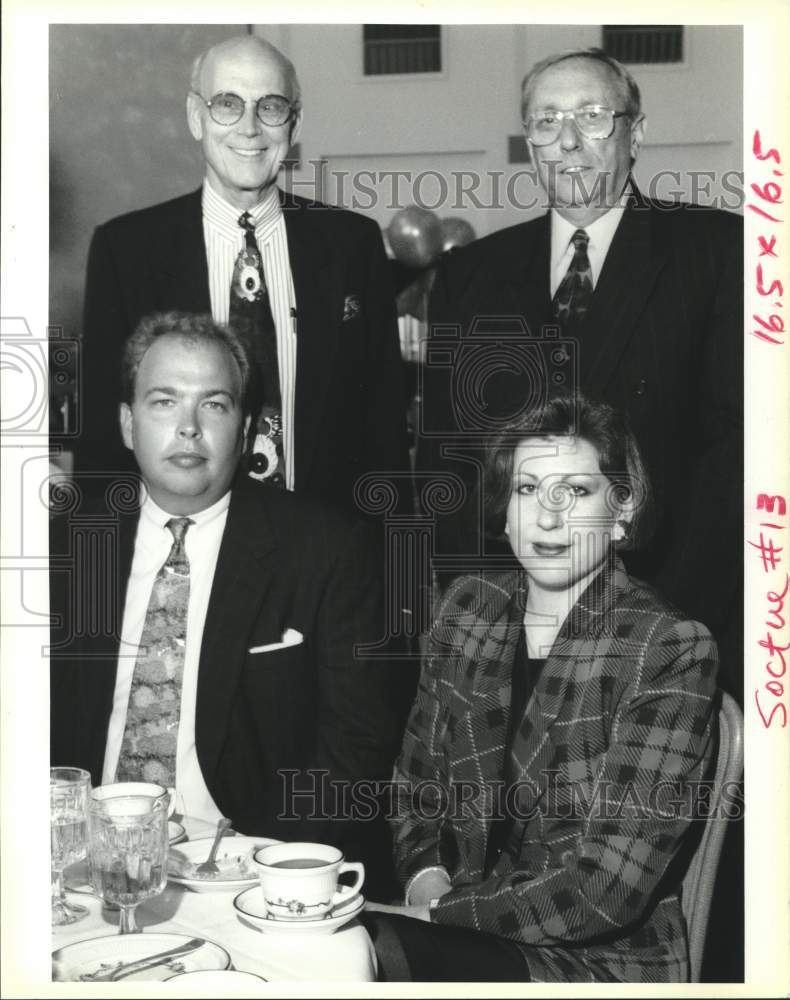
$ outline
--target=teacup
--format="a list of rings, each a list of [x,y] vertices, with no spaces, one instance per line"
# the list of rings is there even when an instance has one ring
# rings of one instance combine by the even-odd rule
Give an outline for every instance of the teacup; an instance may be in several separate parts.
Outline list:
[[[254,858],[259,868],[259,877],[262,888],[266,910],[270,917],[287,920],[313,919],[325,917],[340,901],[346,901],[358,894],[364,880],[364,865],[357,862],[345,862],[342,852],[333,846],[314,843],[297,842],[276,844],[264,847],[255,852]],[[338,888],[338,876],[345,872],[356,872],[356,878],[352,885]]]
[[[94,800],[101,801],[117,798],[133,798],[142,796],[157,799],[163,796],[168,796],[168,817],[172,816],[175,810],[175,789],[167,789],[158,784],[146,782],[117,782],[99,786],[93,789],[91,795]]]

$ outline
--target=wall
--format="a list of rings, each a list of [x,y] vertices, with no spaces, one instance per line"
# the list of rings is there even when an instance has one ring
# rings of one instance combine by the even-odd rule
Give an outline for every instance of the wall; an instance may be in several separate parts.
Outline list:
[[[542,212],[541,196],[529,177],[529,164],[508,162],[508,136],[520,136],[519,92],[522,76],[535,61],[564,48],[600,44],[601,30],[598,25],[446,25],[443,31],[443,72],[416,77],[364,78],[362,71],[361,25],[256,25],[253,30],[282,47],[299,67],[306,109],[302,143],[302,167],[293,174],[297,192],[337,199],[333,173],[342,175],[342,203],[366,211],[385,227],[398,207],[420,197],[441,216],[460,215],[469,219],[480,236]],[[648,119],[647,138],[635,173],[641,186],[661,196],[682,196],[705,202],[723,194],[721,179],[725,172],[741,170],[742,34],[740,27],[686,27],[683,65],[631,67],[641,88]],[[410,169],[413,181],[401,177],[393,200],[394,181],[387,172]],[[372,205],[370,172],[384,174]],[[715,180],[694,178],[694,171],[713,171]],[[727,207],[736,207],[738,199],[729,194]],[[365,171],[354,188],[353,172]],[[313,164],[323,162],[323,176]],[[665,171],[680,171],[679,180]]]
[[[302,82],[305,122],[301,138],[301,167],[292,174],[294,190],[309,196],[315,193],[366,212],[385,227],[398,207],[413,202],[418,194],[441,216],[466,216],[480,236],[539,213],[540,201],[524,163],[508,163],[508,137],[520,134],[519,83],[532,62],[558,49],[600,42],[599,25],[446,25],[443,32],[443,71],[435,76],[364,78],[360,24],[255,25],[253,29],[281,47],[295,62]],[[186,192],[201,182],[200,153],[185,127],[184,102],[191,59],[204,47],[247,28],[239,25],[52,25],[50,38],[51,130],[50,323],[63,326],[69,337],[79,333],[86,250],[94,226],[109,217]],[[687,59],[681,67],[635,67],[648,117],[647,141],[637,167],[637,179],[646,189],[662,169],[682,172],[680,190],[691,195],[690,170],[740,170],[741,158],[741,30],[736,27],[687,27]],[[392,174],[381,179],[382,171],[409,171],[396,187]],[[668,195],[675,182],[665,176],[658,191]]]
[[[191,62],[199,51],[239,31],[239,26],[223,25],[50,25],[50,324],[62,326],[67,337],[79,335],[85,265],[90,237],[96,225],[116,215],[173,197],[199,186],[203,171],[199,150],[186,129],[185,104]]]

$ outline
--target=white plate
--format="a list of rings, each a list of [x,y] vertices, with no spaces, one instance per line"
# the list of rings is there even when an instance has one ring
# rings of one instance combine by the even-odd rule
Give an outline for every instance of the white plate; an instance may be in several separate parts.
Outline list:
[[[179,946],[191,940],[190,935],[141,933],[130,935],[113,935],[94,938],[69,945],[54,951],[52,955],[52,979],[56,982],[80,982],[82,977],[106,968],[108,972],[118,965],[135,961]],[[149,981],[164,981],[182,973],[201,970],[225,970],[231,966],[230,955],[216,943],[206,940],[203,945],[188,954],[171,959],[165,964],[124,977],[118,982]]]
[[[326,935],[331,934],[356,917],[364,906],[364,896],[344,886],[339,886],[340,890],[348,893],[349,898],[338,903],[327,917],[295,920],[282,920],[267,914],[260,886],[255,885],[238,894],[234,899],[233,904],[239,919],[248,921],[266,933],[279,934],[303,934]]]
[[[234,858],[249,856],[250,860],[249,874],[242,878],[230,877],[222,873],[204,878],[195,878],[190,867],[188,875],[181,874],[184,865],[196,865],[206,861],[213,841],[212,837],[182,843],[170,850],[168,862],[168,881],[199,892],[226,891],[246,888],[258,881],[258,865],[251,859],[256,849],[280,842],[269,838],[259,838],[236,835],[223,838],[217,851],[216,862],[221,868],[222,863]]]
[[[180,843],[186,839],[186,832],[184,826],[180,823],[173,820],[168,820],[168,827],[169,843],[171,846]]]
[[[217,990],[217,996],[227,996],[230,989],[234,992],[255,990],[262,983],[268,981],[256,974],[237,970],[227,970],[217,971],[201,970],[180,974],[177,978],[179,987]]]

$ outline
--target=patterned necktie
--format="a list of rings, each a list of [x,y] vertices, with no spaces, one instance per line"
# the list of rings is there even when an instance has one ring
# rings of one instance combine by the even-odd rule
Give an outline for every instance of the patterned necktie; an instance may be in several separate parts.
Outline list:
[[[575,251],[567,271],[555,294],[553,301],[553,314],[563,328],[568,329],[582,322],[589,307],[593,291],[592,273],[587,250],[589,237],[585,229],[576,229],[571,239]]]
[[[131,686],[124,735],[115,780],[154,782],[165,787],[175,786],[177,740],[186,638],[190,579],[190,569],[184,546],[185,533],[193,521],[185,517],[170,519],[166,525],[175,538],[167,559],[155,578],[147,610]]]
[[[244,341],[255,363],[256,373],[256,390],[262,404],[257,421],[257,432],[250,467],[250,476],[284,487],[285,464],[282,434],[282,406],[278,360],[277,337],[260,253],[250,212],[244,212],[237,221],[244,232],[244,244],[235,262],[230,297],[229,323]]]

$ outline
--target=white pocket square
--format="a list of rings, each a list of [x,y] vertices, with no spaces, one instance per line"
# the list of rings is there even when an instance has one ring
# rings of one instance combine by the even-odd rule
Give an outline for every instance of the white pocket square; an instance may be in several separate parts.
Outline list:
[[[294,629],[287,628],[284,632],[280,641],[260,646],[251,647],[248,651],[251,654],[263,653],[277,650],[300,644],[304,641],[303,634]]]

